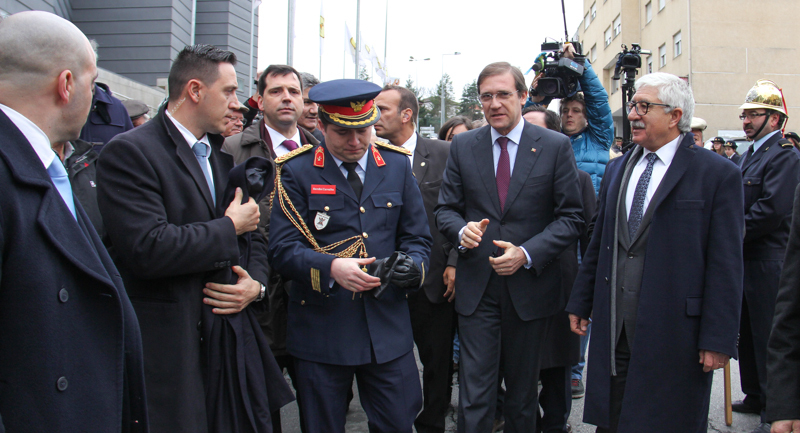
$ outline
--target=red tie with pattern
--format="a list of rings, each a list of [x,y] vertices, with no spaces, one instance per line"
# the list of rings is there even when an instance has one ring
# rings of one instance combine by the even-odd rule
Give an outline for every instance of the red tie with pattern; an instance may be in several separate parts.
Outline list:
[[[496,182],[501,209],[501,213],[503,211],[508,192],[510,180],[510,159],[507,147],[509,139],[506,137],[500,137],[496,140],[501,149],[501,151],[496,171]]]

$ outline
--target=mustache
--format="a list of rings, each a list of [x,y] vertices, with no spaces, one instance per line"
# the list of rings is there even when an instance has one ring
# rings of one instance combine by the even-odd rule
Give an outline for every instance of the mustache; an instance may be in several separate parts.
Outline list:
[[[645,125],[643,121],[634,121],[630,122],[631,127],[634,128],[644,129],[645,127]]]

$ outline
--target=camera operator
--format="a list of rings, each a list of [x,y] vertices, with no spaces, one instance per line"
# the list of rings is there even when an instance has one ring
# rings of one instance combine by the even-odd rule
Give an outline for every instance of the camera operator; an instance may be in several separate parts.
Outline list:
[[[614,140],[614,133],[612,113],[608,101],[609,97],[600,80],[593,70],[589,61],[584,61],[585,70],[578,80],[582,92],[561,100],[560,108],[562,128],[562,132],[570,137],[578,168],[589,173],[596,193],[598,192],[605,167],[609,160],[609,149]],[[576,53],[572,44],[566,44],[562,56],[574,60]],[[543,104],[545,97],[540,96],[529,96],[526,106]],[[538,75],[534,80],[531,87],[535,89],[538,82]]]

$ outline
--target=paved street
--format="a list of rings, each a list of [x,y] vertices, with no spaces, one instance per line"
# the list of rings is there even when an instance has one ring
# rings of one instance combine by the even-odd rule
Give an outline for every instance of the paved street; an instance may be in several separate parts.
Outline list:
[[[724,420],[723,374],[722,370],[717,370],[714,375],[714,381],[710,407],[708,432],[735,433],[749,433],[760,423],[757,415],[746,415],[734,413],[732,426],[726,426]],[[357,389],[353,390],[357,394],[351,405],[351,409],[347,417],[346,432],[351,433],[368,433],[367,418],[358,401]],[[594,433],[594,426],[582,423],[583,399],[573,400],[572,413],[569,421],[575,433]],[[284,433],[300,433],[296,404],[292,403],[282,409],[282,424]],[[739,371],[737,361],[731,361],[732,389],[732,399],[737,400],[743,398],[739,383]],[[449,413],[447,421],[447,432],[456,432],[455,409],[458,403],[458,384],[454,380],[453,398],[452,402],[453,410]],[[649,426],[645,431],[654,431],[653,426]],[[660,396],[654,395],[652,399],[657,400]],[[419,368],[421,376],[421,366],[418,361]]]

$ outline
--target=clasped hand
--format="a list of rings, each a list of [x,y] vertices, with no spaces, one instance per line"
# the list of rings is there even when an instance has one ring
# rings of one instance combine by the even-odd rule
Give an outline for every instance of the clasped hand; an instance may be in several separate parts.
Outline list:
[[[207,283],[202,292],[207,296],[203,300],[204,303],[213,307],[212,313],[217,314],[232,314],[240,312],[259,296],[261,289],[261,284],[251,278],[249,274],[241,266],[233,266],[232,269],[239,277],[236,284],[229,284]]]

